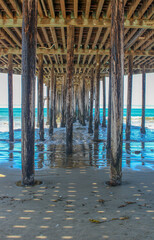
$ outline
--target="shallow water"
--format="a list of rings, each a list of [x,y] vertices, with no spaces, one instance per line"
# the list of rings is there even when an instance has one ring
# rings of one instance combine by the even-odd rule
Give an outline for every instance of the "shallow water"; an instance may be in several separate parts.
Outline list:
[[[74,137],[73,144],[73,153],[68,156],[65,151],[65,128],[60,128],[54,129],[54,133],[52,137],[49,137],[48,133],[48,129],[46,125],[45,132],[45,141],[41,143],[38,139],[38,129],[36,129],[35,154],[35,168],[38,169],[49,168],[64,167],[73,168],[77,167],[90,166],[97,168],[102,168],[108,166],[110,163],[110,159],[106,155],[106,143],[107,129],[100,126],[99,137],[100,142],[94,142],[93,135],[88,134],[88,122],[86,127],[81,126],[79,123],[75,123],[73,133]],[[136,117],[137,118],[133,118],[132,124],[133,124],[131,131],[131,140],[128,142],[125,141],[125,122],[124,124],[123,137],[124,135],[123,150],[123,155],[122,162],[123,168],[128,168],[139,171],[144,170],[154,170],[154,124],[152,120],[146,122],[146,134],[142,135],[140,132],[140,119]],[[16,128],[15,133],[15,142],[11,144],[8,140],[8,132],[4,131],[0,132],[0,165],[7,166],[13,168],[21,168],[21,130]]]

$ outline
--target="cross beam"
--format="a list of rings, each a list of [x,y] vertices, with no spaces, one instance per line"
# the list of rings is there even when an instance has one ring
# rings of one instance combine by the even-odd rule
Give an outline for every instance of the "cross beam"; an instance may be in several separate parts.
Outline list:
[[[74,26],[75,27],[102,27],[106,28],[111,27],[111,19],[101,18],[103,19],[90,18],[89,19],[78,17],[77,19],[73,18],[66,19],[62,18],[47,18],[49,17],[44,18],[38,17],[38,22],[37,26],[40,27],[66,27],[70,25]],[[139,28],[150,29],[154,29],[154,20],[144,19],[125,19],[124,23],[124,27],[127,28]],[[1,18],[0,21],[0,27],[3,28],[18,27],[22,27],[22,18]]]
[[[110,55],[110,51],[109,49],[103,50],[84,49],[74,49],[74,54],[77,55]],[[67,49],[61,49],[41,48],[37,48],[37,54],[50,55],[66,55],[67,53]],[[154,50],[144,51],[138,50],[134,51],[132,50],[128,50],[126,51],[125,52],[125,56],[131,55],[136,56],[154,56]],[[7,54],[21,55],[22,53],[22,49],[16,48],[11,48],[5,49],[7,48],[1,48],[0,51],[0,56],[9,55]]]

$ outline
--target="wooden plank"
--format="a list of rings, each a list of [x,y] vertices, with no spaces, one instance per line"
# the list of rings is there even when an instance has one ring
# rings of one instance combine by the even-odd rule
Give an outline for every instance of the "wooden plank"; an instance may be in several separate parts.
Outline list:
[[[34,185],[34,149],[35,129],[34,131],[35,125],[35,80],[36,58],[37,26],[37,4],[36,6],[37,1],[33,0],[27,1],[28,0],[23,0],[23,15],[22,38],[22,185]]]
[[[40,0],[38,0],[38,12],[40,17],[43,18],[44,16],[42,8],[40,2]]]
[[[63,44],[63,47],[65,50],[66,46],[65,33],[65,31],[63,27],[61,27],[61,31]]]
[[[50,11],[51,17],[54,18],[55,18],[55,13],[53,4],[53,0],[47,0]]]
[[[22,47],[22,44],[20,42],[10,29],[6,28],[4,28],[5,32],[9,35],[11,39],[13,39],[14,42],[20,47]]]
[[[5,0],[1,0],[0,3],[0,4],[6,13],[10,18],[13,18],[13,14],[11,10],[9,9],[8,5],[7,5]]]
[[[135,0],[137,1],[133,1],[129,8],[128,12],[127,13],[127,18],[130,19],[134,13],[137,7],[141,0]]]
[[[9,141],[14,141],[14,137],[13,122],[13,69],[12,71],[13,63],[13,58],[12,54],[9,54],[8,57],[8,102],[9,118]]]
[[[96,19],[99,19],[104,3],[104,0],[99,0],[96,12]]]
[[[17,1],[15,0],[9,0],[11,4],[19,16],[22,14],[21,8],[20,7]]]
[[[153,0],[146,0],[148,1],[144,1],[144,2],[139,10],[138,14],[138,18],[141,19],[141,18],[147,10],[149,6],[153,3]]]
[[[65,4],[65,0],[60,0],[61,9],[63,18],[65,19],[66,17],[66,13]]]
[[[74,18],[77,19],[78,15],[78,0],[74,0]]]
[[[90,8],[91,4],[91,0],[87,0],[86,3],[85,17],[86,18],[88,19],[89,17]]]
[[[111,27],[111,19],[103,19],[98,19],[98,20],[94,18],[90,19],[82,18],[73,19],[75,18],[69,18],[65,19],[61,18],[53,18],[47,17],[49,18],[44,18],[38,17],[38,27],[66,27],[70,25],[74,26],[75,27],[102,27],[106,28]],[[137,19],[129,19],[131,20],[125,19],[124,24],[125,28],[139,28],[150,29],[154,29],[154,20],[146,19],[141,19],[135,18]],[[0,27],[4,27],[8,28],[13,27],[21,27],[22,25],[22,18],[17,18],[15,19],[11,18],[3,19],[5,18],[1,19],[0,20]]]

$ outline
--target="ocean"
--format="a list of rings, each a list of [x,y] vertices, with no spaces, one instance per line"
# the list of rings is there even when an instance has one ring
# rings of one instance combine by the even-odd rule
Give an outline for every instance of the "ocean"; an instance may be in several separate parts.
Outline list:
[[[51,138],[48,134],[48,127],[45,123],[45,142],[39,142],[38,132],[37,128],[35,132],[35,169],[53,168],[58,167],[80,167],[85,166],[89,167],[102,168],[108,166],[110,162],[106,155],[106,147],[107,129],[100,126],[99,142],[94,142],[92,134],[88,134],[88,121],[85,127],[81,126],[79,123],[75,123],[73,133],[74,138],[73,143],[73,153],[67,157],[65,150],[65,128],[60,128],[54,129],[54,133]],[[146,134],[144,135],[140,134],[141,119],[142,109],[132,109],[132,118],[131,137],[130,141],[125,141],[125,135],[126,109],[124,109],[123,150],[123,155],[122,162],[123,168],[130,168],[138,171],[145,170],[143,171],[154,170],[154,108],[152,109],[146,109],[145,113],[146,119]],[[21,108],[14,108],[14,133],[15,139],[14,143],[9,143],[8,124],[8,108],[0,108],[0,166],[4,166],[14,168],[21,168]],[[44,119],[46,124],[47,109],[44,109]],[[103,109],[100,109],[100,119],[102,122]],[[37,118],[37,110],[36,108],[35,113]]]

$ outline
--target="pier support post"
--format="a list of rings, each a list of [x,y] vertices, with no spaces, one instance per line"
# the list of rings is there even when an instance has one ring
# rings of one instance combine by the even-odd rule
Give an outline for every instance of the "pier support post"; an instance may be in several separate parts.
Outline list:
[[[22,185],[30,185],[34,184],[34,153],[35,125],[35,81],[36,59],[36,55],[37,33],[37,8],[38,2],[35,0],[23,0],[23,12],[22,35]]]
[[[124,1],[118,0],[111,0],[111,67],[112,95],[111,93],[112,98],[111,103],[111,155],[110,178],[110,184],[115,186],[121,184],[122,178],[122,154],[123,132],[123,92],[124,70]]]
[[[68,26],[67,29],[67,79],[66,86],[67,90],[66,103],[66,151],[67,153],[71,153],[72,151],[73,131],[73,114],[72,107],[73,109],[72,102],[72,86],[74,70],[74,27],[72,26]]]
[[[89,122],[88,133],[93,133],[93,124],[92,126],[93,122],[93,98],[94,84],[94,71],[93,68],[91,73],[90,88],[90,111]]]
[[[102,127],[106,127],[106,80],[104,75],[103,80],[103,116]]]
[[[99,104],[100,100],[100,55],[97,55],[96,60],[96,78],[95,82],[96,80],[95,85],[95,111],[94,126],[94,139],[97,139],[98,138],[98,134],[100,121],[100,111],[99,106],[100,108]]]
[[[49,116],[49,135],[52,135],[53,134],[54,122],[54,83],[55,79],[54,74],[54,69],[52,66],[51,70],[51,74],[50,85],[50,100],[49,109],[50,107],[49,113],[50,111]]]
[[[66,106],[66,78],[67,77],[63,76],[62,91],[62,114],[61,127],[65,127],[65,122],[66,118],[65,120]]]
[[[57,128],[57,122],[56,124],[57,115],[56,102],[57,96],[57,92],[56,87],[57,89],[56,82],[56,78],[55,76],[54,83],[54,128]]]
[[[86,126],[85,119],[85,77],[83,74],[82,80],[81,84],[82,83],[81,87],[82,85],[81,97],[82,99],[81,100],[82,114],[81,118],[82,126]]]
[[[142,112],[141,127],[141,133],[144,134],[145,134],[146,130],[145,132],[145,109],[146,95],[146,76],[145,69],[143,66],[142,75]]]
[[[49,100],[50,102],[49,98],[49,94],[50,86],[49,81],[48,79],[47,92],[47,120],[46,124],[49,125]]]
[[[9,139],[10,141],[14,141],[14,137],[13,122],[13,68],[12,70],[13,62],[13,58],[12,54],[9,54],[8,57],[8,102],[9,118]]]
[[[133,56],[131,55],[129,56],[128,69],[128,83],[127,98],[127,111],[126,126],[126,140],[129,140],[130,138],[131,121],[131,115],[132,99],[132,78],[133,62]]]
[[[38,88],[39,104],[39,136],[41,141],[44,141],[44,100],[43,95],[44,97],[43,90],[43,54],[40,54],[39,57],[39,66],[38,83]]]
[[[108,98],[108,115],[107,130],[107,148],[106,146],[107,150],[107,157],[110,157],[111,147],[111,64],[110,62],[109,75],[109,83]]]

